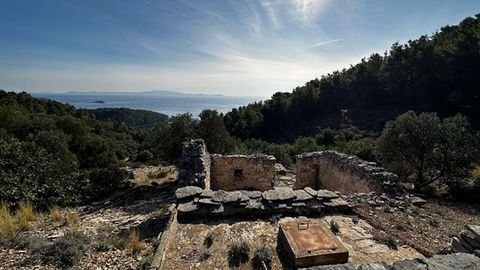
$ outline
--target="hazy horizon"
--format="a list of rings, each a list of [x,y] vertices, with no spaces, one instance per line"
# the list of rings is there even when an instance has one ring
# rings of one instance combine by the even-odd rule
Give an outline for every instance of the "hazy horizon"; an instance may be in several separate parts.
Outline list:
[[[122,91],[112,90],[89,90],[85,91],[81,90],[75,90],[53,91],[43,90],[31,91],[27,90],[29,89],[23,90],[13,90],[1,89],[4,90],[16,92],[22,92],[22,91],[33,94],[146,94],[144,95],[153,94],[158,94],[159,92],[163,95],[169,95],[166,93],[170,93],[174,95],[197,95],[214,96],[237,97],[244,97],[265,98],[269,98],[269,96],[242,95],[233,95],[214,93],[208,93],[192,91],[182,91],[158,89],[142,90],[143,89],[135,90],[126,90]]]
[[[383,53],[395,42],[403,43],[425,34],[431,34],[446,25],[456,24],[466,17],[480,12],[480,1],[373,1],[294,0],[196,1],[157,1],[153,0],[133,1],[68,1],[52,0],[28,1],[24,0],[12,1],[6,0],[0,12],[0,89],[31,92],[102,91],[147,91],[155,89],[196,94],[220,94],[228,96],[249,96],[268,97],[278,91],[289,91],[307,81],[339,69],[346,68],[373,53]]]

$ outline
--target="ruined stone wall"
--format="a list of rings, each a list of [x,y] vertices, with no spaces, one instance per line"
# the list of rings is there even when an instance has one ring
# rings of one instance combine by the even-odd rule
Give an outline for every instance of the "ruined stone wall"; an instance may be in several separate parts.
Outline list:
[[[367,162],[357,157],[344,154],[333,151],[324,151],[301,154],[296,157],[296,165],[297,173],[295,187],[297,189],[306,187],[319,188],[325,188],[331,190],[339,191],[344,194],[363,193],[374,191],[375,192],[400,192],[401,187],[397,183],[398,178],[395,174],[387,172],[382,168],[377,166],[375,162]]]
[[[214,190],[220,189],[225,190],[258,190],[265,191],[273,188],[273,182],[275,174],[275,165],[276,161],[275,157],[266,155],[255,155],[251,156],[241,155],[211,155],[211,188]]]
[[[178,161],[179,173],[179,186],[197,186],[206,189],[210,189],[210,166],[211,168],[210,154],[207,152],[205,142],[201,139],[194,139],[183,142],[182,148],[182,153]]]
[[[204,190],[195,186],[188,186],[177,189],[175,193],[177,199],[178,211],[179,217],[214,216],[270,214],[289,214],[334,213],[349,213],[351,209],[350,205],[337,193],[326,190],[314,190],[310,188],[295,190],[286,187],[274,189],[262,192],[257,190],[240,190],[230,191],[218,190],[214,191],[210,190]]]

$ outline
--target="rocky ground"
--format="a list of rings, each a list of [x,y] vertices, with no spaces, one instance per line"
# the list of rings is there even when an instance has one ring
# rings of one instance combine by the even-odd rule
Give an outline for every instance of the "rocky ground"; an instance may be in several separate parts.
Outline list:
[[[440,253],[448,252],[450,242],[453,236],[457,236],[466,224],[480,224],[480,207],[476,205],[433,199],[428,199],[426,204],[422,207],[400,208],[393,209],[389,207],[372,205],[367,203],[357,206],[354,211],[362,218],[366,220],[374,227],[384,231],[398,240],[400,244],[405,244],[414,248],[426,256],[430,256]]]
[[[0,245],[0,269],[63,269],[58,263],[44,260],[35,250],[35,246],[46,242],[52,243],[72,231],[81,232],[89,238],[89,243],[84,255],[75,266],[76,269],[140,269],[147,264],[158,244],[157,235],[164,230],[175,196],[177,172],[173,167],[156,167],[150,166],[132,170],[132,180],[134,187],[107,200],[90,205],[78,207],[59,209],[58,217],[54,218],[51,213],[40,214],[35,222],[31,222],[32,229],[17,236],[17,247]],[[329,224],[334,220],[339,226],[340,232],[337,236],[349,251],[351,263],[365,263],[383,261],[388,263],[411,258],[422,258],[447,251],[452,237],[457,236],[466,224],[480,224],[480,206],[433,199],[427,199],[427,203],[399,204],[392,207],[391,201],[385,200],[379,196],[374,201],[368,195],[366,200],[356,200],[353,215],[346,216],[336,215],[321,217],[309,217]],[[249,217],[198,219],[180,224],[175,229],[173,240],[168,246],[165,254],[164,269],[228,269],[227,253],[229,244],[235,241],[245,240],[250,244],[251,255],[258,247],[269,246],[273,252],[272,269],[288,269],[277,253],[278,223],[291,218],[275,216],[264,217]],[[132,231],[138,231],[141,249],[135,250],[117,243],[117,239],[127,239]],[[288,173],[279,181],[288,186],[292,178]],[[207,237],[211,237],[214,241],[210,247],[205,247],[204,242]],[[249,262],[236,269],[252,269]]]
[[[230,219],[211,221],[204,220],[197,223],[181,224],[177,229],[175,241],[167,248],[164,269],[229,269],[227,257],[228,246],[234,242],[245,241],[250,245],[251,255],[258,248],[265,246],[269,247],[273,252],[272,269],[289,269],[287,263],[277,253],[278,222],[292,221],[294,219],[289,217],[278,219],[273,218],[267,219],[261,219],[249,221],[237,221]],[[317,219],[310,219],[311,222],[319,221],[323,222],[328,226],[329,222],[334,221],[338,223],[340,230],[338,237],[350,253],[349,262],[356,263],[374,262],[380,260],[387,262],[393,262],[401,259],[412,258],[423,258],[422,254],[409,246],[401,245],[394,249],[376,240],[374,236],[375,229],[365,221],[346,216],[328,216]],[[210,234],[213,238],[213,244],[209,247],[204,246],[204,241]],[[235,269],[251,269],[250,261]]]
[[[0,246],[0,269],[64,269],[58,262],[50,262],[38,254],[42,252],[34,247],[37,245],[47,245],[71,232],[79,232],[87,236],[88,244],[85,254],[75,266],[75,269],[140,269],[155,251],[158,235],[164,228],[169,216],[169,208],[174,201],[175,177],[175,172],[169,170],[167,174],[162,173],[157,167],[139,168],[133,181],[139,181],[136,186],[105,201],[86,206],[60,209],[54,218],[50,212],[37,215],[37,220],[31,223],[31,230],[21,233],[16,237],[15,246]],[[129,243],[131,232],[137,232],[139,242]]]

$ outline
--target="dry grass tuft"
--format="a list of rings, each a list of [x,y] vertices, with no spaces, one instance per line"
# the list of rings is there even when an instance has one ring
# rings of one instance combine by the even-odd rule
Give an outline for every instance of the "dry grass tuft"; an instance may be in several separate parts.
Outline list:
[[[14,218],[8,207],[5,203],[0,203],[0,236],[8,238],[14,238],[17,232],[17,229],[14,220]]]
[[[480,165],[476,165],[472,172],[472,175],[475,177],[480,177]]]
[[[18,230],[22,232],[26,231],[30,231],[32,228],[32,226],[28,220],[26,216],[23,215],[18,212],[16,212],[16,217],[18,225]]]
[[[28,222],[31,222],[36,220],[37,218],[37,214],[35,210],[33,208],[32,204],[29,202],[21,201],[23,202],[20,202],[19,206],[16,212],[16,215],[22,219]]]
[[[29,223],[35,221],[37,218],[37,214],[33,208],[32,204],[28,202],[23,201],[21,202],[20,202],[19,206],[15,213],[15,217],[18,223],[18,230],[23,232],[24,231],[28,231],[32,229],[32,225]]]
[[[80,222],[80,215],[76,212],[70,212],[67,214],[66,221],[66,222],[68,226],[70,229],[75,230],[79,228]]]
[[[58,206],[54,206],[50,209],[49,213],[50,211],[49,215],[51,220],[57,222],[61,221],[65,218],[64,217],[61,212],[59,207]]]
[[[136,254],[140,252],[145,249],[145,245],[141,239],[138,230],[132,230],[126,240],[125,244],[125,248],[131,252],[131,253]]]

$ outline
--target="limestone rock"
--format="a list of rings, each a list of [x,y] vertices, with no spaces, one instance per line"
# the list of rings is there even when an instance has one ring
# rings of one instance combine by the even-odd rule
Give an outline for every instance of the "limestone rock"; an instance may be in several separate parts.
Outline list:
[[[427,264],[427,269],[444,270],[456,269],[461,270],[480,269],[480,258],[475,256],[471,254],[461,253],[454,253],[456,254],[441,255],[437,255],[425,260]]]
[[[355,270],[358,268],[354,265],[349,263],[345,264],[329,265],[320,266],[316,266],[305,268],[299,269],[302,270]]]
[[[212,196],[212,200],[218,202],[223,202],[225,198],[226,195],[227,197],[228,192],[223,190],[217,190],[216,192],[215,190]]]
[[[333,199],[329,202],[325,202],[324,205],[328,207],[334,207],[332,208],[343,207],[347,207],[349,206],[348,202],[340,198],[335,198],[337,199]]]
[[[265,200],[270,201],[287,200],[294,199],[296,195],[292,188],[287,188],[281,187],[283,188],[277,188],[273,190],[269,190],[264,192],[262,196]]]
[[[466,229],[473,233],[473,236],[474,234],[476,240],[479,241],[480,241],[480,226],[476,225],[466,225]]]
[[[199,204],[212,205],[221,205],[221,203],[219,202],[213,201],[212,199],[208,198],[203,198],[199,200]]]
[[[480,269],[480,258],[471,254],[461,253],[455,253],[457,254],[437,255],[427,259],[413,259],[394,262],[393,264],[389,265],[382,263],[372,263],[357,265],[351,264],[349,263],[345,264],[321,266],[316,266],[307,268],[303,268],[303,270],[385,270],[389,269],[394,270],[447,270],[473,270]]]
[[[474,253],[475,251],[480,249],[480,226],[476,225],[466,225],[464,230],[461,231],[457,236],[452,238],[450,244],[450,248],[453,252],[457,252]]]
[[[200,197],[205,198],[212,198],[212,197],[214,193],[214,191],[210,190],[203,190],[201,194],[200,193]]]
[[[340,196],[334,192],[328,190],[322,189],[317,191],[317,198],[320,199],[330,199],[337,198]]]
[[[384,263],[369,263],[367,264],[361,265],[357,267],[357,270],[389,270],[390,268]]]
[[[410,260],[406,260],[395,262],[393,264],[391,268],[393,270],[427,270],[427,266],[425,262],[421,259],[414,259]]]
[[[473,247],[473,249],[480,249],[480,242],[478,237],[470,230],[462,230],[459,235],[461,237],[459,237],[462,242],[466,242],[468,245]]]
[[[223,203],[242,202],[248,201],[249,199],[249,198],[239,191],[232,191],[226,193],[223,199]]]
[[[426,204],[427,202],[427,201],[419,197],[418,197],[415,196],[410,199],[411,200],[411,204],[417,206],[422,206]]]
[[[293,202],[292,205],[294,207],[305,207],[306,205],[306,203],[302,202]]]
[[[199,209],[197,204],[195,204],[192,202],[188,202],[186,203],[182,203],[178,205],[177,210],[180,212],[186,213],[191,212],[197,211]]]
[[[190,197],[195,196],[202,193],[202,188],[195,186],[185,186],[187,187],[182,187],[177,189],[175,192],[176,198],[180,200],[180,199],[184,199]]]
[[[313,189],[310,187],[305,187],[304,190],[309,194],[312,196],[317,196],[317,191]]]
[[[243,194],[248,197],[252,199],[257,199],[262,197],[262,192],[260,191],[253,191],[241,190],[243,191],[239,191]]]
[[[295,190],[295,201],[304,201],[313,199],[313,196],[312,196],[305,191],[303,190]]]
[[[278,163],[276,163],[275,166],[275,170],[278,175],[285,175],[287,174],[287,170],[286,169],[282,164]]]

